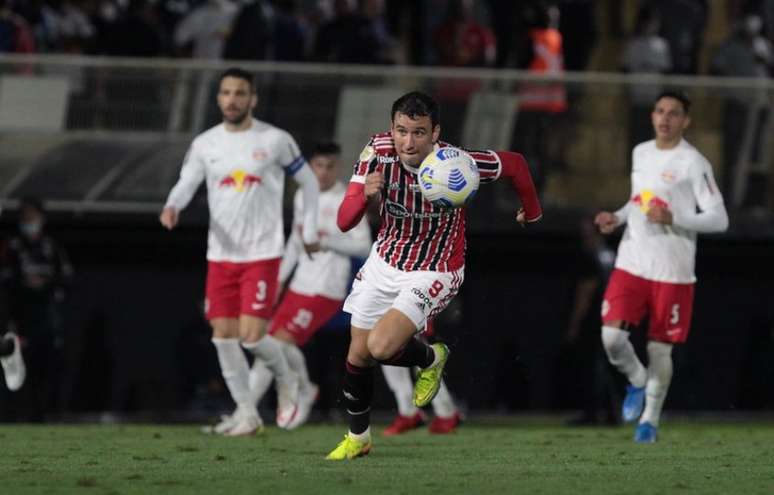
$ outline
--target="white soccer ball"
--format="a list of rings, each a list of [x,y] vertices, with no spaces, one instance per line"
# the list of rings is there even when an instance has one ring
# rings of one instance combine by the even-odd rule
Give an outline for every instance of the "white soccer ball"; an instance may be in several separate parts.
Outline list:
[[[451,147],[443,147],[433,152],[424,159],[419,168],[418,178],[421,192],[426,199],[436,205],[448,208],[454,208],[464,206],[472,200],[479,186],[479,172],[475,160],[466,152],[460,149]]]

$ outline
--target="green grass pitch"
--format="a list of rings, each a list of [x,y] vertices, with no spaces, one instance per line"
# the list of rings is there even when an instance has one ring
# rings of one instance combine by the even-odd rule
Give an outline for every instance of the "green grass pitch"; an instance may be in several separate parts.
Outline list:
[[[631,440],[632,428],[567,428],[556,423],[511,419],[486,423],[468,422],[454,435],[434,436],[422,430],[397,437],[382,438],[378,426],[372,455],[349,462],[326,462],[323,457],[342,437],[346,429],[343,425],[311,425],[289,433],[272,427],[259,437],[234,439],[201,435],[196,426],[142,425],[108,426],[52,425],[0,425],[0,493],[9,495],[66,493],[83,494],[238,494],[275,495],[287,493],[308,494],[416,495],[431,494],[715,494],[774,494],[774,423],[664,423],[658,445],[636,445]]]

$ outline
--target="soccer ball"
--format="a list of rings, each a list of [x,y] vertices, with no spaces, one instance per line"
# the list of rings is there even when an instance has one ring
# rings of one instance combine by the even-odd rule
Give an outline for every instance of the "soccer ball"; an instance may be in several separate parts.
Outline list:
[[[475,160],[466,152],[460,149],[451,147],[443,147],[430,154],[424,159],[419,168],[418,178],[421,192],[426,199],[435,205],[450,208],[454,208],[464,206],[472,200],[479,186],[479,172]]]

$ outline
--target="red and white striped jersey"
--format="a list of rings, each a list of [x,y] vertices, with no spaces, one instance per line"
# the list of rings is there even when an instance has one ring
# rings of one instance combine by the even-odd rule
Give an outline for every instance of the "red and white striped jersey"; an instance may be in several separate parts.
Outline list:
[[[364,183],[367,174],[380,171],[385,177],[385,186],[380,199],[380,209],[381,223],[375,243],[378,254],[391,266],[404,271],[436,271],[441,272],[456,271],[464,266],[466,242],[465,237],[465,208],[448,209],[433,205],[422,196],[418,182],[417,169],[403,164],[400,160],[389,132],[375,134],[361,154],[354,168],[352,182]],[[491,182],[500,177],[502,168],[501,160],[494,151],[468,151],[477,162],[481,183]],[[447,147],[449,143],[439,142],[436,147]]]

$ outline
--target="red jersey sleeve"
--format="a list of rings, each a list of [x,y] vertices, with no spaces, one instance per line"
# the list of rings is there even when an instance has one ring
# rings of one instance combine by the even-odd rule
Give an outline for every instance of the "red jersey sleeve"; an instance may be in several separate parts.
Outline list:
[[[542,209],[536,189],[530,173],[528,165],[522,154],[508,151],[498,151],[494,153],[500,158],[501,166],[501,176],[509,178],[521,201],[527,222],[534,222],[539,220],[542,216]]]

